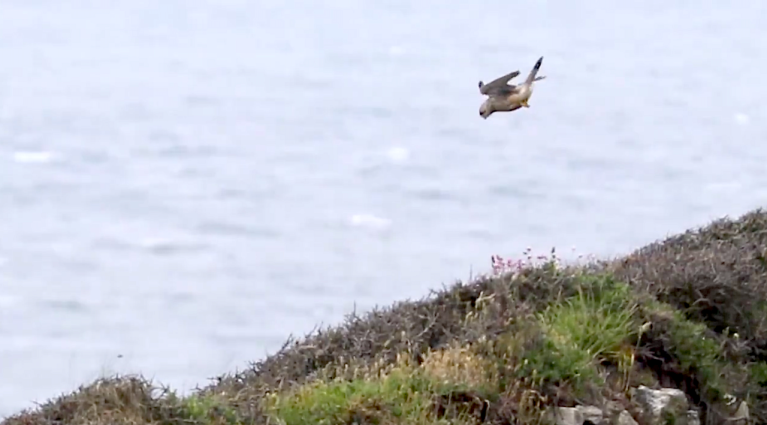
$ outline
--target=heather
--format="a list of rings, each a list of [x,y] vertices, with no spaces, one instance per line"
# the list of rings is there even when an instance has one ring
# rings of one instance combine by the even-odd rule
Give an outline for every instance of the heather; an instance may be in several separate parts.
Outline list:
[[[106,377],[6,420],[2,424],[369,424],[510,424],[547,423],[551,406],[604,405],[639,417],[632,393],[638,386],[679,388],[700,413],[701,423],[728,423],[727,408],[733,398],[747,401],[752,421],[767,423],[767,212],[758,209],[736,218],[725,218],[645,246],[623,257],[611,259],[584,259],[572,264],[559,260],[554,249],[549,256],[508,260],[493,256],[490,273],[435,291],[420,301],[405,301],[348,318],[340,325],[321,329],[300,339],[289,338],[280,350],[242,371],[224,375],[184,398],[139,376]]]

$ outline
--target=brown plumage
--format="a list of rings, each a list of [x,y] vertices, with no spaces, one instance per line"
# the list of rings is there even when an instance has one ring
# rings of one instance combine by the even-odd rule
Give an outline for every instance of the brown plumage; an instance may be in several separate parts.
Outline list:
[[[517,70],[505,75],[494,80],[487,84],[479,80],[479,89],[480,93],[489,97],[480,107],[479,113],[482,118],[486,119],[495,112],[507,112],[514,111],[522,107],[529,107],[528,101],[532,94],[533,90],[533,82],[547,78],[544,76],[536,76],[542,64],[543,56],[535,64],[524,83],[518,86],[508,84],[508,81],[514,78],[521,73]]]

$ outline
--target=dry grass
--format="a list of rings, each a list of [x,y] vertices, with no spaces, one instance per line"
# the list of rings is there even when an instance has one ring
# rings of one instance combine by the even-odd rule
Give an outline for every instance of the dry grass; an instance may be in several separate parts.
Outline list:
[[[719,423],[723,396],[728,393],[748,399],[754,419],[767,422],[767,228],[767,214],[758,209],[736,220],[719,220],[707,226],[649,245],[621,259],[564,267],[554,257],[534,266],[518,266],[510,273],[481,277],[466,285],[458,284],[434,293],[422,301],[400,303],[359,316],[350,316],[342,325],[318,331],[300,340],[289,339],[281,350],[241,372],[223,376],[190,397],[180,398],[136,377],[117,377],[100,381],[5,420],[2,425],[33,424],[252,424],[451,423],[528,423],[543,419],[547,406],[613,402],[632,410],[628,394],[631,386],[660,384],[683,389],[701,409],[704,422]]]

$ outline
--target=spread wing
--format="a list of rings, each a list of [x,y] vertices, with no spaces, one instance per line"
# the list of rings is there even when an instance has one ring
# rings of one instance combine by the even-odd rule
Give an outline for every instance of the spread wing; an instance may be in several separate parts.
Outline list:
[[[479,89],[481,94],[485,95],[498,94],[509,90],[513,90],[515,86],[507,84],[510,79],[514,78],[521,73],[517,70],[498,78],[494,80],[489,83],[485,84],[481,81],[479,83]]]

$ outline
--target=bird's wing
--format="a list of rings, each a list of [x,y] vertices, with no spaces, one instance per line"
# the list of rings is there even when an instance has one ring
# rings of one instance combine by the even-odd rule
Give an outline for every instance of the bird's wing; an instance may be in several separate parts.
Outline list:
[[[505,90],[507,86],[507,82],[511,79],[514,78],[521,73],[517,70],[496,79],[486,84],[481,81],[479,83],[480,94],[488,95],[498,89]]]
[[[498,87],[493,87],[488,91],[487,95],[493,97],[506,97],[518,91],[518,87],[514,85],[510,84],[506,84]]]
[[[519,86],[511,84],[504,84],[506,85],[493,86],[488,89],[485,94],[492,97],[507,97],[511,95],[519,92]],[[546,78],[545,76],[535,77],[535,81],[542,80]]]

